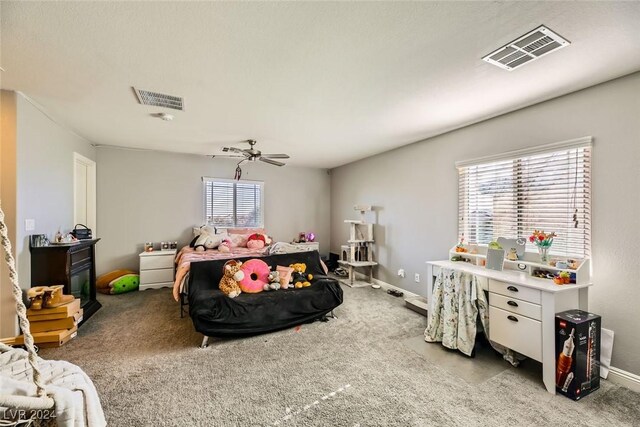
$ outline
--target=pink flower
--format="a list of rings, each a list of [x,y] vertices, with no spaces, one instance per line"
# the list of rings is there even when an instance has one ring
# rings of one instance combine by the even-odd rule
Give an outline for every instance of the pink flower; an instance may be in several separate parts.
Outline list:
[[[533,235],[529,237],[529,240],[532,244],[534,241],[534,237]]]

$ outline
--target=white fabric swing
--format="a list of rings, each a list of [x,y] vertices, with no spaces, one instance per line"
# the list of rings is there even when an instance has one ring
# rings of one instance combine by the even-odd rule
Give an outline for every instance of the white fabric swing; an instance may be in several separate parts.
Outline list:
[[[27,351],[16,349],[0,343],[0,426],[24,425],[25,420],[48,425],[58,425],[59,427],[106,426],[106,422],[95,387],[90,379],[79,367],[63,361],[45,361],[37,356],[26,313],[26,308],[22,300],[22,291],[19,285],[11,243],[8,236],[4,213],[0,205],[0,237],[8,266],[13,296],[16,304],[19,323],[24,335],[24,340]]]

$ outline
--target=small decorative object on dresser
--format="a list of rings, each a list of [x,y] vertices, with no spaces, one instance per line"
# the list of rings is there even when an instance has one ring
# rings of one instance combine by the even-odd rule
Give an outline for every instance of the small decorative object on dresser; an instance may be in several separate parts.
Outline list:
[[[154,289],[165,287],[173,287],[174,271],[174,259],[176,254],[176,250],[160,250],[162,251],[144,252],[140,253],[140,281],[139,290]]]
[[[555,232],[550,233],[546,233],[543,231],[535,230],[529,238],[529,241],[537,246],[540,256],[540,262],[546,265],[549,261],[549,256],[548,252],[553,242],[554,237],[556,237]]]

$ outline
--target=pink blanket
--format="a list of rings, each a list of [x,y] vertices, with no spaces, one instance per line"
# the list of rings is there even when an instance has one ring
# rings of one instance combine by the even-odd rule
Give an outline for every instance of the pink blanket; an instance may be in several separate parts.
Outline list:
[[[196,252],[193,248],[186,246],[180,250],[176,256],[176,270],[175,279],[173,287],[173,296],[176,301],[179,301],[179,295],[182,288],[182,283],[190,269],[191,262],[195,262],[211,260],[232,259],[243,257],[254,256],[259,257],[267,255],[269,247],[257,249],[250,249],[242,247],[231,248],[231,252],[225,253],[214,250],[208,250],[200,252]]]

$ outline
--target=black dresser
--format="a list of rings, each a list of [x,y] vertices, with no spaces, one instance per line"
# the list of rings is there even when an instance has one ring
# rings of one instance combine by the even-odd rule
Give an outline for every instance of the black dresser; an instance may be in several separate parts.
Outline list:
[[[64,293],[80,298],[82,307],[84,311],[83,320],[80,325],[90,318],[101,306],[96,297],[95,244],[101,239],[80,240],[79,243],[42,246],[30,246],[31,256],[31,286],[56,285],[64,285]]]

